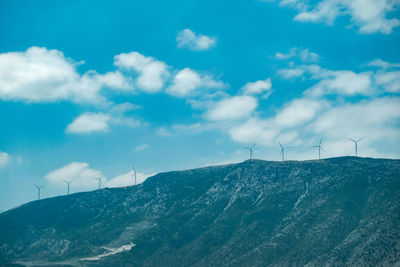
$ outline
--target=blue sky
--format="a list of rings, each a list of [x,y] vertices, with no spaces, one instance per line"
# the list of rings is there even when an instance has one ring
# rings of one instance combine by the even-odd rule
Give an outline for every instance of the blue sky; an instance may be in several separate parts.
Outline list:
[[[42,198],[65,194],[67,185],[62,180],[74,180],[70,187],[72,192],[96,189],[95,177],[103,176],[103,186],[123,186],[132,184],[132,165],[136,167],[139,182],[156,172],[243,161],[249,156],[243,146],[255,144],[254,157],[268,160],[280,160],[278,141],[293,148],[286,150],[285,157],[292,160],[315,159],[318,154],[313,146],[323,137],[324,157],[354,155],[354,146],[347,138],[364,138],[359,145],[359,156],[399,158],[400,124],[400,21],[399,0],[351,0],[209,1],[0,1],[0,210],[5,210],[36,198],[35,184],[43,185]]]

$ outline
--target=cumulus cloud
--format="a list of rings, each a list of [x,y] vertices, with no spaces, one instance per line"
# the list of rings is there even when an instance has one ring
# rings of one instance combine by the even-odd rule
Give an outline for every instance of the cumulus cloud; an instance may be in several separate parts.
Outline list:
[[[106,100],[99,93],[102,87],[106,87],[119,90],[128,90],[132,89],[130,81],[118,72],[111,72],[104,74],[99,74],[94,71],[89,71],[81,76],[76,69],[77,63],[65,57],[63,53],[57,50],[49,50],[45,48],[36,47],[32,47],[23,52],[10,52],[0,54],[0,99],[7,100],[15,100],[29,102],[52,102],[60,100],[70,100],[76,102],[93,102],[98,103]]]
[[[178,97],[184,97],[190,95],[196,94],[197,89],[205,88],[206,89],[212,88],[213,89],[220,89],[225,87],[225,84],[221,81],[215,80],[212,76],[205,74],[201,74],[189,68],[185,68],[178,72],[174,77],[172,83],[165,91],[169,94]]]
[[[141,125],[140,122],[132,118],[127,117],[123,114],[138,107],[130,103],[121,103],[123,104],[114,105],[107,113],[99,112],[98,113],[92,112],[86,112],[80,115],[71,122],[67,127],[65,131],[68,133],[79,134],[87,134],[95,132],[106,132],[110,131],[110,124],[119,125],[124,125],[130,127],[137,127]]]
[[[221,100],[210,107],[208,111],[206,112],[205,116],[208,120],[215,121],[228,120],[232,120],[241,119],[250,116],[253,111],[255,110],[258,105],[258,102],[256,98],[251,96],[234,96],[229,98]]]
[[[304,124],[304,123],[313,119],[318,111],[321,110],[324,105],[323,101],[319,100],[315,100],[304,98],[300,99],[296,99],[292,101],[288,104],[279,112],[275,118],[275,124],[282,127],[292,127]]]
[[[183,31],[179,32],[176,38],[178,48],[187,48],[191,50],[198,51],[202,51],[207,50],[215,46],[216,42],[216,37],[208,36],[194,33],[192,30],[188,29],[184,29]]]
[[[233,141],[245,144],[252,143],[261,145],[266,146],[271,146],[279,132],[279,130],[273,127],[271,122],[267,120],[263,120],[258,118],[252,117],[247,121],[242,124],[233,127],[229,129],[229,134]]]
[[[111,121],[111,116],[108,115],[103,113],[96,113],[86,112],[88,113],[83,113],[67,126],[66,131],[68,133],[82,133],[103,132],[107,132],[110,130],[109,125],[110,119]]]
[[[305,65],[293,66],[290,68],[286,68],[278,70],[278,74],[284,78],[289,79],[301,77],[304,79],[309,78],[313,80],[317,80],[320,81],[307,90],[305,94],[311,97],[319,97],[325,95],[334,94],[346,96],[361,95],[372,95],[375,91],[375,84],[373,83],[374,73],[372,72],[365,72],[357,73],[347,70],[331,70],[322,68],[317,65],[313,64],[311,65]]]
[[[357,74],[351,71],[331,71],[324,74],[326,77],[307,91],[308,94],[314,96],[319,96],[334,93],[344,95],[355,95],[359,94],[363,95],[367,95],[372,93],[371,82],[371,73],[366,72]]]
[[[351,22],[359,28],[359,32],[365,34],[370,34],[379,32],[385,34],[390,34],[394,28],[400,25],[399,19],[389,17],[389,13],[396,11],[400,3],[400,0],[321,0],[312,2],[305,0],[281,0],[279,5],[288,6],[298,10],[299,13],[293,18],[297,21],[304,22],[325,23],[329,25],[333,25],[338,16],[350,16]]]
[[[101,171],[94,169],[90,168],[89,164],[85,162],[73,162],[66,165],[47,174],[45,178],[54,185],[65,186],[64,180],[73,180],[71,186],[75,187],[96,188],[98,181],[93,180],[102,177],[102,183],[105,184],[107,183],[107,179],[103,176]]]
[[[268,79],[264,80],[258,80],[260,81],[246,83],[241,89],[243,93],[244,94],[253,95],[262,94],[267,92],[271,90],[272,85],[271,80],[269,77]]]
[[[302,159],[316,155],[311,146],[317,144],[320,138],[324,135],[324,147],[326,152],[325,156],[354,155],[354,145],[348,141],[346,137],[355,138],[366,137],[361,144],[360,155],[364,156],[387,157],[399,157],[398,146],[400,139],[400,131],[397,126],[400,121],[400,109],[398,109],[400,99],[396,97],[385,97],[367,100],[354,103],[338,103],[334,105],[330,103],[323,104],[323,108],[316,108],[310,111],[304,111],[304,114],[297,123],[298,114],[294,112],[287,113],[288,107],[297,106],[296,102],[310,101],[303,99],[293,100],[291,104],[277,112],[275,116],[264,118],[252,117],[243,123],[230,128],[228,132],[233,141],[245,144],[254,143],[266,147],[275,147],[278,153],[278,146],[277,141],[294,146],[290,151],[290,157],[294,159]],[[283,118],[296,123],[281,123]],[[269,155],[278,159],[277,154]],[[304,110],[308,108],[303,106]]]
[[[109,187],[121,187],[130,186],[134,185],[134,175],[133,170],[123,174],[118,175],[106,182],[106,186]],[[155,174],[148,174],[137,172],[136,175],[136,184],[140,184],[144,182],[147,178],[154,175]]]
[[[0,169],[1,169],[7,166],[9,163],[11,159],[10,155],[8,153],[0,151]]]
[[[381,86],[388,92],[396,93],[400,92],[400,71],[392,71],[390,72],[378,72],[375,76],[375,80],[377,84],[377,85]]]
[[[169,75],[168,66],[163,62],[156,59],[152,57],[147,57],[137,52],[131,52],[129,53],[122,53],[114,57],[114,65],[122,69],[127,70],[131,70],[135,71],[138,75],[136,80],[136,84],[138,88],[146,92],[151,93],[155,93],[161,91],[163,87],[165,82]]]

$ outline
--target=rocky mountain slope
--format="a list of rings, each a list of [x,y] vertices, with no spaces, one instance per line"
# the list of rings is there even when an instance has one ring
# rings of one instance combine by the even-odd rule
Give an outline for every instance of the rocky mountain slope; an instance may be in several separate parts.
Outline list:
[[[400,265],[400,160],[343,157],[322,160],[275,162],[252,160],[237,164],[158,174],[135,187],[111,188],[35,201],[0,214],[0,265],[51,266],[202,266],[304,266],[369,265],[373,266]]]

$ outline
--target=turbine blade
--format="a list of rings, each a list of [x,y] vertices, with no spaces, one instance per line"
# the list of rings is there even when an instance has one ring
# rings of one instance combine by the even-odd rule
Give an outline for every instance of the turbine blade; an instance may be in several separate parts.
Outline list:
[[[366,137],[363,137],[359,139],[356,141],[359,142],[365,138]]]
[[[321,145],[323,140],[323,136],[320,140],[319,145]]]
[[[346,138],[349,140],[355,143],[356,143],[356,141],[350,138]]]
[[[320,147],[322,151],[323,150],[325,153],[326,151],[322,148],[324,147]]]

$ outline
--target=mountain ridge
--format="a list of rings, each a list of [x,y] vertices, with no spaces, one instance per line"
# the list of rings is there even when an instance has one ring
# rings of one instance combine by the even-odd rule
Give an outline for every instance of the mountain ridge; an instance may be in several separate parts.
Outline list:
[[[226,265],[248,266],[275,265],[311,265],[358,264],[362,263],[380,265],[399,263],[400,243],[399,216],[400,212],[399,181],[400,160],[351,157],[341,157],[332,159],[281,162],[257,160],[248,160],[241,163],[162,173],[155,175],[136,187],[109,188],[34,201],[0,214],[0,261],[33,266],[59,263],[68,266],[90,265],[161,266],[203,266]],[[116,250],[131,243],[135,245],[130,248],[92,262],[81,259],[105,254],[105,247]],[[373,244],[374,252],[364,254],[367,244]]]

